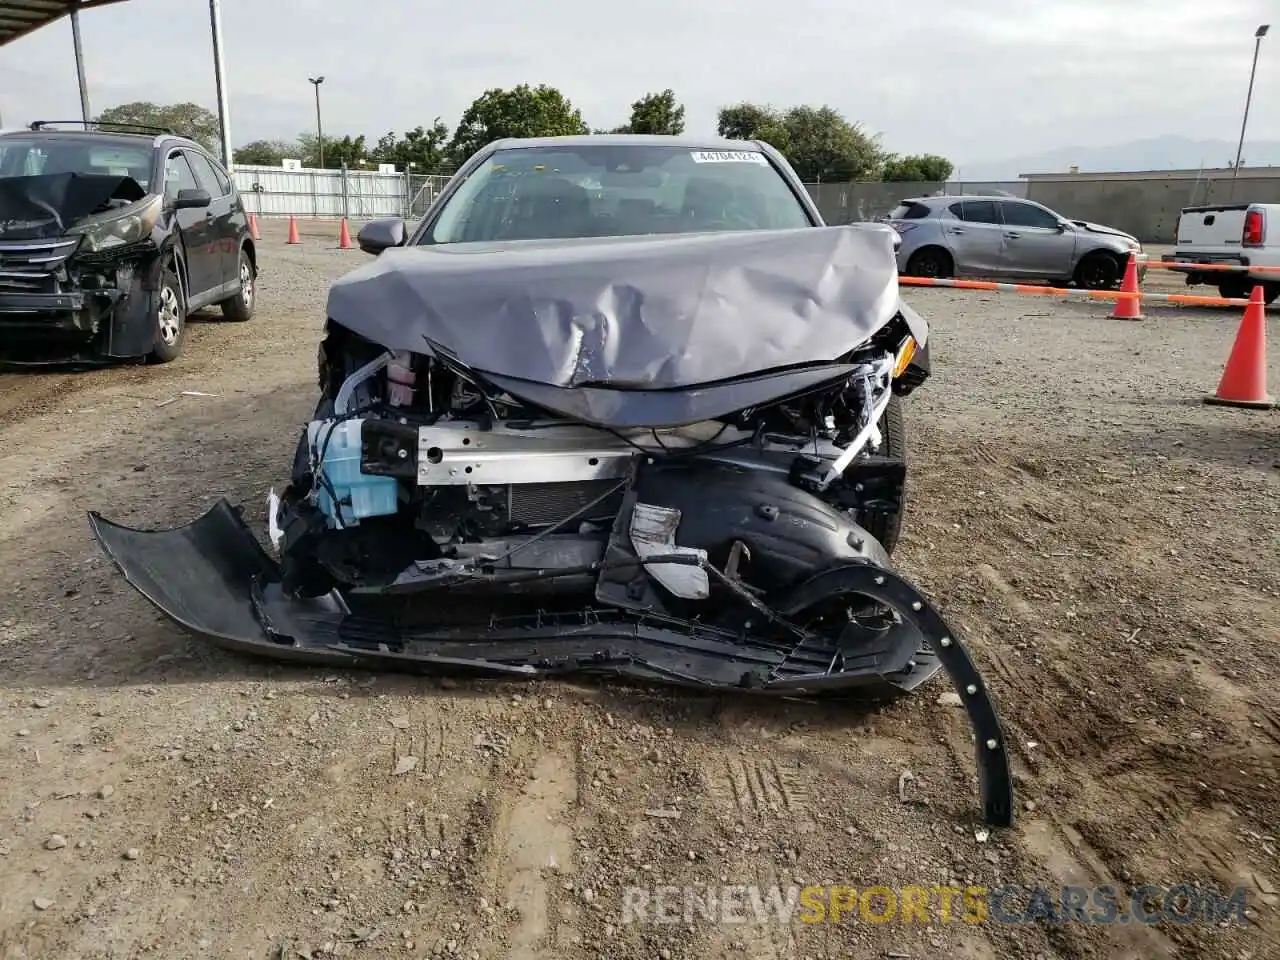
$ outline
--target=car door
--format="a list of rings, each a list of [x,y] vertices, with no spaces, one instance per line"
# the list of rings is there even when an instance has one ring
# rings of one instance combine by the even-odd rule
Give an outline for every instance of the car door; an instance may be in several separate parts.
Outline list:
[[[1059,217],[1037,204],[1025,201],[1003,200],[999,203],[1004,224],[1004,271],[1008,276],[1047,279],[1059,279],[1069,277],[1073,271],[1075,233],[1063,228]]]
[[[174,211],[185,259],[187,272],[187,298],[188,304],[221,282],[221,255],[215,242],[212,211],[207,208],[187,208]],[[167,202],[173,202],[181,190],[203,189],[182,149],[172,149],[165,159],[165,196]]]
[[[233,217],[234,211],[229,181],[219,178],[212,160],[199,151],[187,149],[185,154],[203,188],[209,192],[212,200],[207,212],[212,214],[211,224],[212,240],[217,256],[217,270],[213,286],[238,282],[238,254],[237,243],[239,232]]]
[[[1003,242],[1003,228],[995,201],[978,199],[972,200],[965,199],[954,202],[947,208],[951,216],[943,218],[943,230],[955,261],[956,273],[964,275],[992,275],[998,273],[1002,264]]]

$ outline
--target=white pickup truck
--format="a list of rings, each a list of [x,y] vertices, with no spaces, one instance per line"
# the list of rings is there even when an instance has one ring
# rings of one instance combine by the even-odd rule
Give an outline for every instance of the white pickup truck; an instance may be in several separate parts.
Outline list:
[[[1193,267],[1176,267],[1172,269],[1185,274],[1187,285],[1204,284],[1216,286],[1220,296],[1227,298],[1248,298],[1256,284],[1263,284],[1266,303],[1270,304],[1280,296],[1280,203],[1241,203],[1188,207],[1181,210],[1176,231],[1177,241],[1174,253],[1163,255],[1161,260],[1212,265],[1240,265],[1248,270],[1197,270]]]

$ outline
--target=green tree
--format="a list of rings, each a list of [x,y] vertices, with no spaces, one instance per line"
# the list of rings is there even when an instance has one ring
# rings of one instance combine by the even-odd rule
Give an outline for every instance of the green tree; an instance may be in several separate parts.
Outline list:
[[[490,88],[474,101],[463,114],[447,150],[453,162],[460,164],[482,147],[496,139],[512,137],[535,137],[588,134],[590,130],[579,112],[559,90],[544,84],[535,87],[521,84],[509,90]]]
[[[784,112],[770,106],[747,103],[741,103],[719,110],[718,127],[719,135],[732,139],[753,139],[767,141],[786,156],[800,177],[807,182],[822,181],[844,181],[875,178],[885,157],[875,139],[864,132],[859,124],[849,122],[835,109],[826,105],[818,107],[806,105],[793,106]]]
[[[931,182],[944,183],[949,180],[954,170],[952,163],[942,156],[930,154],[904,156],[892,155],[885,158],[881,173],[881,180],[896,182]]]
[[[370,154],[370,158],[379,163],[394,164],[401,172],[412,164],[413,171],[422,174],[442,172],[449,166],[445,150],[449,137],[449,128],[437,117],[430,129],[419,126],[399,137],[392,131],[381,137]]]
[[[630,133],[675,136],[682,134],[685,129],[685,107],[678,102],[672,89],[669,88],[659,93],[650,93],[632,103],[630,121],[625,130]]]
[[[788,136],[787,155],[800,177],[807,182],[822,181],[850,181],[876,178],[883,163],[884,154],[873,137],[865,133],[859,124],[847,122],[836,109],[825,106],[795,106],[788,111],[785,119]]]
[[[264,140],[258,140],[233,149],[235,164],[266,166],[280,166],[282,161],[287,158],[300,158],[302,153],[300,145],[296,142]]]
[[[96,122],[103,124],[138,124],[169,129],[176,134],[194,140],[215,154],[219,155],[220,124],[216,115],[200,105],[188,102],[166,105],[142,101],[137,101],[111,107],[98,115]]]
[[[745,102],[719,109],[717,129],[720,136],[730,139],[743,140],[763,140],[784,153],[787,151],[789,138],[785,117],[782,112],[768,105],[759,105]]]
[[[324,137],[323,144],[324,169],[338,169],[344,164],[350,168],[358,166],[360,161],[368,159],[365,135],[354,137],[346,135],[341,138]],[[318,142],[315,134],[301,134],[298,139],[303,167],[316,168],[320,167],[319,158]]]

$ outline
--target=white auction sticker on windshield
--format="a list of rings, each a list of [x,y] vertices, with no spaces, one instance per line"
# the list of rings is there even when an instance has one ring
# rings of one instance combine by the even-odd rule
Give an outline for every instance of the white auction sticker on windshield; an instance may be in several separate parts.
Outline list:
[[[695,163],[743,162],[767,165],[768,161],[764,154],[756,151],[694,151],[690,154]]]

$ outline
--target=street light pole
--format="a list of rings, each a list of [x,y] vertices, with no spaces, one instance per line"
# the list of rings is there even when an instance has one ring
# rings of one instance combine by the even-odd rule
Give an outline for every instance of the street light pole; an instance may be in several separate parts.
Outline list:
[[[209,1],[216,89],[217,93],[222,160],[227,170],[231,171],[234,167],[229,120],[228,93],[222,54],[223,45],[220,0]]]
[[[314,85],[315,91],[316,117],[317,131],[317,146],[319,153],[319,164],[320,168],[324,168],[324,161],[323,138],[321,122],[320,100],[319,89],[325,78],[323,75],[316,77],[308,78],[310,83]]]
[[[70,18],[82,114],[82,118],[86,125],[91,121],[91,114],[84,65],[79,16],[79,4],[75,3],[70,9]]]
[[[1259,53],[1262,38],[1266,36],[1269,29],[1269,24],[1259,25],[1255,33],[1255,50],[1251,70],[1248,90],[1242,122],[1237,154],[1232,176],[1233,184],[1240,168],[1244,139]]]

